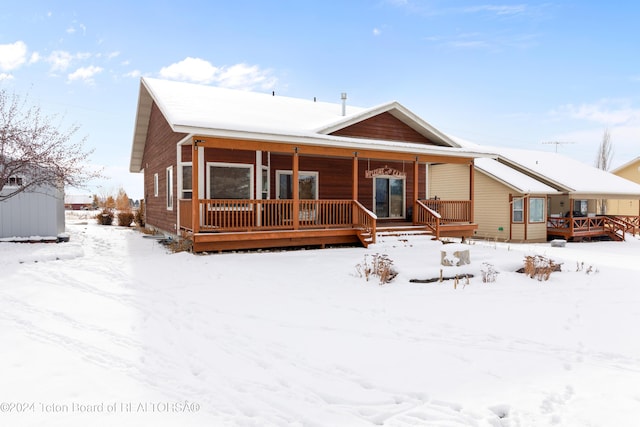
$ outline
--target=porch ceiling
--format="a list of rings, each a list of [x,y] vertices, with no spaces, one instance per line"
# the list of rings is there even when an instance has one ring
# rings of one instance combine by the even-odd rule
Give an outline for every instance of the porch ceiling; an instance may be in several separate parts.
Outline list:
[[[485,153],[478,153],[455,148],[427,146],[413,143],[396,143],[388,141],[368,140],[349,138],[333,137],[329,140],[316,138],[307,138],[295,140],[267,140],[226,138],[198,135],[194,135],[193,140],[197,142],[197,146],[213,148],[223,148],[254,151],[258,150],[285,153],[292,153],[296,152],[301,155],[326,156],[352,158],[357,152],[357,157],[374,159],[415,161],[427,163],[437,162],[452,163],[468,163],[476,157],[486,157],[493,156]]]

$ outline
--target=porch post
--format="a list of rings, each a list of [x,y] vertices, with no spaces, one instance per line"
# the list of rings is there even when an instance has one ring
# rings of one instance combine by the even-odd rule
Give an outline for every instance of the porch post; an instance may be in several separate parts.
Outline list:
[[[263,187],[262,178],[262,150],[256,150],[255,182],[254,196],[256,200],[262,200],[262,185]],[[260,228],[262,220],[262,207],[259,202],[256,206],[255,218],[257,226]]]
[[[193,233],[195,234],[199,233],[200,221],[199,185],[199,173],[198,142],[195,138],[192,141],[192,208],[192,225]]]
[[[297,146],[294,150],[293,158],[292,173],[292,189],[293,207],[292,211],[293,219],[293,229],[298,231],[299,227],[299,212],[300,208],[299,199],[299,163],[298,150]]]
[[[417,201],[419,198],[419,167],[418,158],[416,155],[416,159],[413,163],[413,198],[412,219],[412,223],[416,225],[417,219]]]
[[[475,182],[474,178],[475,172],[474,161],[475,160],[471,159],[470,166],[470,177],[469,190],[470,210],[470,214],[469,219],[470,223],[474,223],[474,202],[475,188],[474,190]]]
[[[358,153],[354,151],[354,154],[352,166],[352,199],[356,201],[358,200]]]
[[[569,228],[571,233],[570,236],[573,236],[574,230],[574,223],[573,212],[574,202],[572,198],[569,198]]]

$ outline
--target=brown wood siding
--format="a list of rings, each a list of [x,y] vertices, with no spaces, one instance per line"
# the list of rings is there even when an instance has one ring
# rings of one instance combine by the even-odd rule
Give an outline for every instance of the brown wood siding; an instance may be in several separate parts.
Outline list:
[[[144,187],[146,215],[146,223],[150,226],[169,233],[176,233],[177,215],[177,199],[178,195],[177,188],[176,145],[178,141],[184,138],[186,134],[173,132],[160,111],[154,103],[152,107],[142,163],[144,168]],[[173,165],[173,191],[174,197],[173,210],[166,210],[166,193],[167,189],[166,168]],[[158,176],[158,196],[154,198],[154,176],[157,172]]]
[[[304,171],[311,171],[318,172],[319,194],[319,199],[352,199],[352,159],[342,158],[321,157],[299,156],[299,170]],[[367,169],[374,169],[387,166],[406,173],[406,208],[413,206],[413,163],[375,161],[371,160],[359,159],[358,164],[358,200],[368,209],[373,210],[373,179],[364,177]],[[292,155],[276,154],[272,152],[270,168],[270,198],[276,199],[276,170],[292,170]],[[419,197],[425,197],[426,191],[426,178],[425,165],[419,165]]]
[[[386,112],[333,132],[332,135],[341,136],[398,141],[421,143],[432,145],[436,144],[401,121],[388,112]]]
[[[191,162],[192,158],[192,152],[193,146],[191,145],[183,145],[181,148],[181,161],[184,162]]]

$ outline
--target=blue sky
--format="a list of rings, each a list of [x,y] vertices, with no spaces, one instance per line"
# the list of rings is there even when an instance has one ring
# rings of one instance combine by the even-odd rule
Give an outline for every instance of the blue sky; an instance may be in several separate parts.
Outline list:
[[[605,129],[610,129],[614,168],[640,155],[640,5],[634,2],[566,1],[523,2],[394,0],[290,1],[241,0],[227,1],[158,1],[128,1],[44,1],[12,2],[0,9],[0,86],[26,95],[47,112],[63,114],[65,123],[78,123],[95,152],[91,161],[104,167],[110,180],[96,184],[107,192],[123,187],[132,198],[142,197],[142,175],[128,174],[129,159],[140,76],[150,76],[268,92],[295,97],[340,103],[340,92],[347,92],[350,104],[368,108],[395,99],[441,130],[475,143],[559,152],[592,165]],[[569,142],[556,147],[551,141]]]

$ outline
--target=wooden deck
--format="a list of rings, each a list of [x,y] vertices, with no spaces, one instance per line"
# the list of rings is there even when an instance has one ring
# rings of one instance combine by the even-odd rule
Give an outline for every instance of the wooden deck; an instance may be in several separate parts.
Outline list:
[[[182,235],[192,240],[194,252],[305,246],[320,246],[346,244],[360,244],[366,247],[376,241],[378,222],[376,216],[355,200],[301,200],[295,203],[291,200],[199,200],[198,209],[199,227],[193,228],[192,200],[180,200],[180,227]],[[452,217],[449,213],[444,217],[431,208],[422,209],[419,202],[415,205],[414,222],[409,224],[415,230],[421,230],[437,239],[444,237],[470,237],[478,225],[464,221],[464,206],[469,202],[461,201],[451,212],[457,212]],[[405,227],[407,223],[386,221],[384,225],[386,230]],[[457,204],[448,203],[451,207]]]
[[[559,238],[576,241],[603,238],[608,238],[612,240],[621,241],[625,239],[625,233],[637,234],[639,230],[639,217],[629,216],[621,216],[605,215],[603,216],[577,217],[555,218],[548,218],[547,235],[549,239],[555,238]]]

